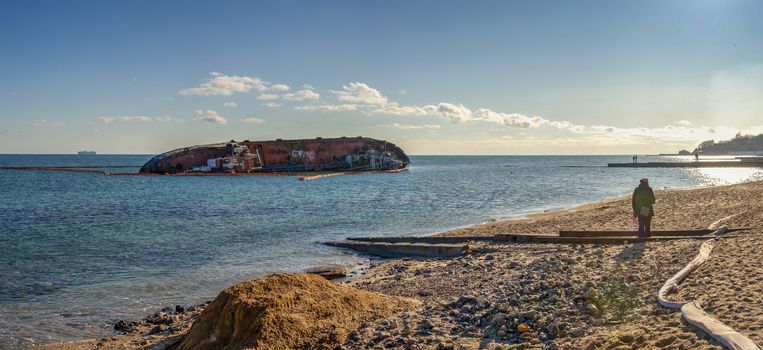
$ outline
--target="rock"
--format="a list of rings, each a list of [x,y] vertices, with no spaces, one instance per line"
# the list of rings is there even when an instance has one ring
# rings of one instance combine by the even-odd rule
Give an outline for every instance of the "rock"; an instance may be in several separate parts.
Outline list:
[[[137,325],[133,322],[129,323],[123,320],[121,320],[114,324],[114,330],[126,333],[130,333],[134,331],[135,329],[135,325]]]
[[[163,324],[168,325],[173,323],[174,322],[173,318],[168,315],[164,312],[158,312],[160,313],[156,313],[152,316],[147,317],[145,320],[147,323],[156,325]]]
[[[574,328],[569,331],[569,334],[575,337],[579,337],[583,336],[585,332],[580,328]]]
[[[454,344],[452,343],[439,343],[437,347],[435,348],[438,350],[454,350],[455,348]]]
[[[180,305],[176,305],[175,308],[175,313],[183,313],[185,312],[185,308]]]
[[[339,265],[326,265],[310,268],[305,270],[304,272],[310,274],[314,274],[319,275],[329,280],[331,280],[345,277],[347,276],[347,272],[345,268]]]
[[[489,254],[485,256],[485,260],[494,260],[494,256],[490,254]]]
[[[531,310],[521,313],[521,316],[528,320],[535,320],[537,316],[537,311],[533,310]]]
[[[595,304],[591,303],[587,303],[586,306],[587,311],[589,315],[596,316],[600,315],[600,311]]]
[[[162,325],[158,325],[154,327],[146,334],[149,335],[153,335],[157,334],[162,333],[166,330],[166,326]]]
[[[654,344],[658,347],[665,347],[670,345],[678,338],[674,335],[672,335],[665,338],[659,340]]]
[[[507,314],[500,312],[493,316],[493,317],[490,322],[492,325],[500,324],[504,323],[507,318]]]
[[[635,341],[635,337],[631,334],[627,333],[623,334],[620,334],[618,337],[619,340],[624,343],[630,344],[634,342]]]
[[[531,329],[531,327],[525,323],[522,323],[517,326],[517,331],[521,333],[525,333],[530,331]]]

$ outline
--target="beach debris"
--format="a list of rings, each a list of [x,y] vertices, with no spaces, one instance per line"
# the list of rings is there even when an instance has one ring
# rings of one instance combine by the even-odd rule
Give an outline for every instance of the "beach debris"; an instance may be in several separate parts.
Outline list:
[[[332,246],[351,249],[373,255],[384,257],[392,257],[413,256],[438,258],[455,257],[463,255],[469,251],[469,244],[437,244],[415,243],[397,243],[375,242],[337,241],[335,242],[326,242],[325,244]]]
[[[419,303],[414,300],[359,290],[344,285],[333,283],[318,275],[289,273],[273,275],[236,284],[220,293],[206,309],[174,349],[178,350],[199,349],[239,349],[333,348],[343,343],[350,332],[365,322],[371,322],[401,312],[415,308]]]
[[[304,272],[310,274],[315,274],[323,277],[329,280],[331,280],[346,277],[347,275],[347,270],[343,266],[334,264],[329,264],[306,269]]]

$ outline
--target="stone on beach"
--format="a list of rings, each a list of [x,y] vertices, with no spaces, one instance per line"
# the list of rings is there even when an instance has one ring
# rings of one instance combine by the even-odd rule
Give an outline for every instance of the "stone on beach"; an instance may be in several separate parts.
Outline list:
[[[346,277],[347,275],[347,270],[343,267],[339,265],[329,264],[331,265],[324,265],[311,268],[305,270],[304,272],[308,274],[314,274],[319,275],[327,279],[331,280]]]

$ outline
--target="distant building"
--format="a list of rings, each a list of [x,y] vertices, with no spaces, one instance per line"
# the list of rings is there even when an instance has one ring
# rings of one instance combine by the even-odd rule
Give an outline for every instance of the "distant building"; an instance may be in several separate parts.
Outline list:
[[[698,146],[694,151],[702,155],[763,155],[763,134],[755,135],[742,135],[741,133],[737,133],[733,139],[729,140],[715,142],[714,140],[708,140],[701,143]]]

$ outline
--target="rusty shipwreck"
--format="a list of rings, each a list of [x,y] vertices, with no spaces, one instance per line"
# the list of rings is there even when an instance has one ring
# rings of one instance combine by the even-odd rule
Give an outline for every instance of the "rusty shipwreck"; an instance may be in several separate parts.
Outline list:
[[[246,140],[239,142],[232,140],[228,142],[195,146],[176,149],[159,155],[151,159],[141,167],[140,174],[238,174],[310,172],[356,172],[398,170],[405,169],[410,162],[408,156],[396,145],[385,141],[362,137],[340,137],[291,140],[253,141]]]

